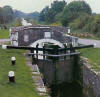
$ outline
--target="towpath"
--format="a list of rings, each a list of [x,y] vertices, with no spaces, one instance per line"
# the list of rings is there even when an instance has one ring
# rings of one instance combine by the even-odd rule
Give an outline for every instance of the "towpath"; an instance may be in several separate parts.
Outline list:
[[[10,39],[0,39],[0,45],[2,45],[2,44],[10,42]]]
[[[100,48],[100,40],[87,39],[80,39],[79,37],[78,41],[80,44],[89,45],[94,44],[96,48]]]

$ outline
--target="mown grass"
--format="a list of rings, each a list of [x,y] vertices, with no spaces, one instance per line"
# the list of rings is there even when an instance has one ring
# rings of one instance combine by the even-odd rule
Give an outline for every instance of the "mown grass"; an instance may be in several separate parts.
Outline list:
[[[25,58],[23,54],[24,51],[20,50],[2,50],[0,46],[0,97],[39,97],[35,90],[35,88],[34,83],[32,79],[32,75],[30,71],[29,67],[26,66],[26,62]],[[15,73],[15,75],[16,83],[9,83],[8,76],[8,72],[10,71],[14,71]],[[15,56],[17,60],[16,65],[14,66],[11,65],[11,61],[10,61],[12,56]]]
[[[89,63],[90,65],[91,63],[92,68],[98,71],[100,71],[100,48],[86,48],[88,49],[83,49],[79,51],[82,52],[82,56],[86,57],[87,59],[88,57]]]
[[[0,39],[10,38],[9,37],[9,29],[1,29],[0,32]]]

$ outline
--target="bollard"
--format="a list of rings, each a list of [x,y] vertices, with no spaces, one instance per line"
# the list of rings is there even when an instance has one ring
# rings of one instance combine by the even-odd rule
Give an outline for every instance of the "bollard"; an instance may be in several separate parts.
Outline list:
[[[17,64],[16,63],[16,58],[15,57],[11,57],[12,66],[13,65]]]
[[[14,83],[15,81],[15,76],[14,71],[10,71],[8,72],[9,82]]]
[[[96,43],[92,44],[95,46],[93,47],[96,47]]]
[[[7,45],[2,45],[2,49],[7,49]]]

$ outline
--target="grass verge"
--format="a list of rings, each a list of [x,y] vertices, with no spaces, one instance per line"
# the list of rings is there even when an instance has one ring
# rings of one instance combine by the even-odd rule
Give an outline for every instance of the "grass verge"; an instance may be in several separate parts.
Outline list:
[[[9,37],[9,29],[1,29],[0,32],[0,39],[10,38]]]
[[[32,75],[30,71],[30,68],[26,66],[26,60],[23,54],[25,52],[21,50],[2,50],[0,46],[0,97],[39,97],[35,90],[34,83],[32,79]],[[8,77],[8,73],[10,70],[15,72],[15,75],[16,83],[9,83]],[[15,56],[17,61],[15,66],[11,66],[11,61],[10,61],[12,56]]]
[[[82,56],[86,57],[87,59],[88,57],[89,63],[90,65],[91,63],[92,68],[98,71],[100,71],[100,48],[86,48],[88,49],[83,49],[79,51],[82,52]]]

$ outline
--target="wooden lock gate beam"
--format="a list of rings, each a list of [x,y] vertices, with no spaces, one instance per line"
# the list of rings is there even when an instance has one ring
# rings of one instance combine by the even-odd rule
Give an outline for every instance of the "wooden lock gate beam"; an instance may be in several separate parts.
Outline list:
[[[53,51],[54,49],[52,48],[40,48],[36,47],[24,46],[16,46],[4,45],[6,46],[5,49],[7,48],[8,49],[19,49],[28,50],[32,50],[45,51],[43,50],[48,51]],[[61,51],[70,50],[74,50],[86,48],[93,48],[95,46],[93,45],[81,45],[83,46],[70,47],[66,48],[68,47],[64,48],[61,48],[55,49],[56,51]],[[2,47],[3,47],[3,46],[2,45]]]
[[[28,53],[29,57],[31,55],[37,55],[44,56],[57,57],[69,56],[70,54],[70,56],[82,54],[79,52],[75,52],[75,53],[63,54],[58,55],[50,54],[40,54],[32,53]]]

